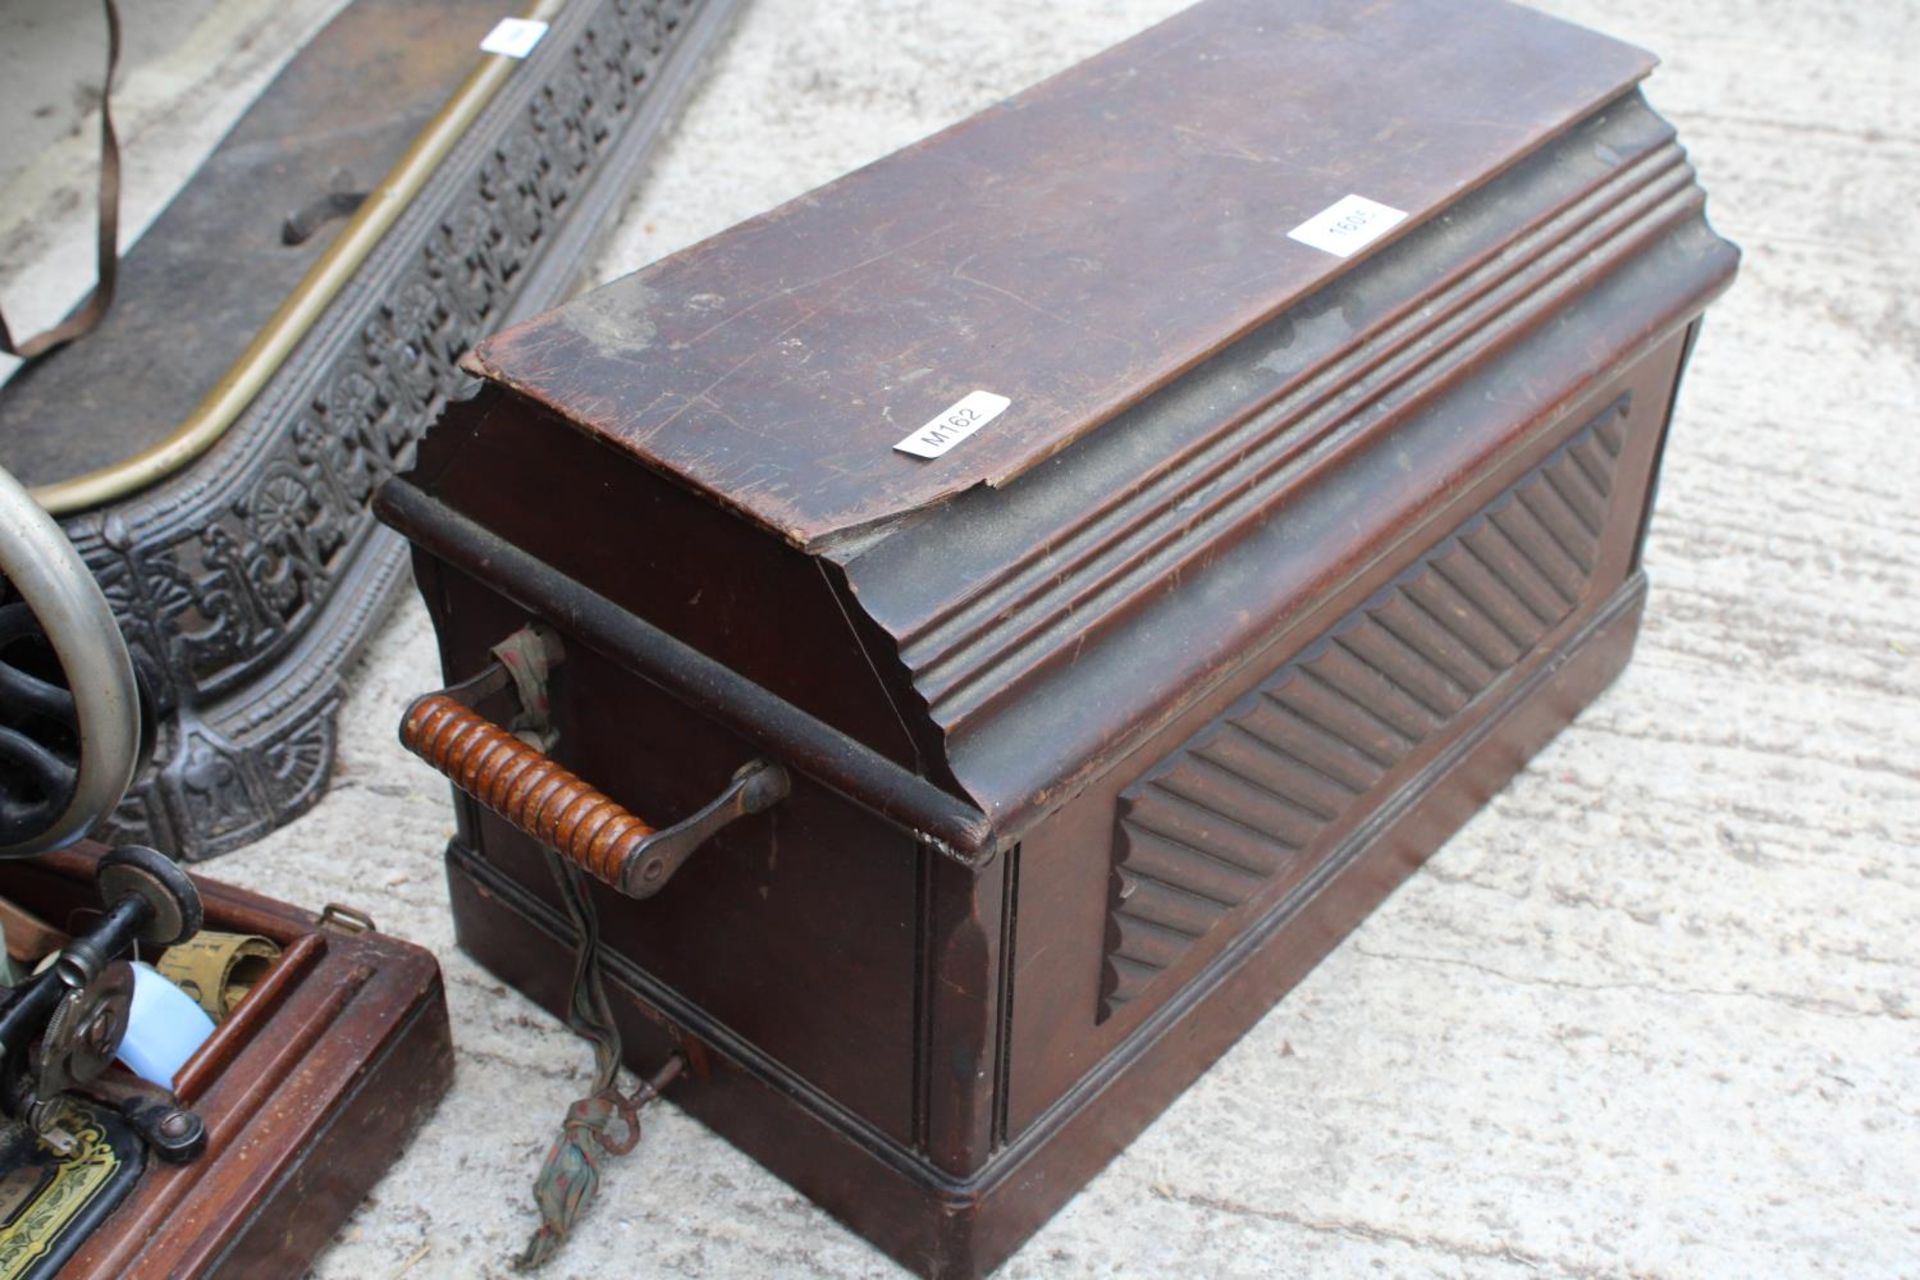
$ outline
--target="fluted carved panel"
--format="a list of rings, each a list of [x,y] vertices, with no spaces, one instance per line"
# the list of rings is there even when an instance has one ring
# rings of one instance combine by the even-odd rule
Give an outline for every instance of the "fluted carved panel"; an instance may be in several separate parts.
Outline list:
[[[1629,406],[1624,396],[1494,501],[1476,513],[1384,588],[1120,796],[1099,1019],[1157,986],[1162,976],[1241,907],[1298,883],[1328,851],[1325,833],[1390,784],[1396,768],[1426,740],[1445,732],[1471,704],[1518,664],[1582,601],[1597,562]]]

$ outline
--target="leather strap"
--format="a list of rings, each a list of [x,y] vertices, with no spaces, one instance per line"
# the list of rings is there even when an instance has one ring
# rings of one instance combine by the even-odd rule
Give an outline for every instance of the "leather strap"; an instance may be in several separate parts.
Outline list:
[[[121,30],[115,0],[103,0],[108,32],[108,50],[101,99],[101,158],[98,201],[97,254],[97,282],[82,304],[61,323],[17,343],[0,313],[0,352],[30,361],[92,331],[111,306],[117,276],[120,155],[110,109],[110,91],[120,52]]]
[[[661,1070],[626,1093],[617,1084],[623,1056],[621,1035],[606,995],[600,961],[600,941],[596,910],[589,895],[589,884],[580,868],[548,850],[545,857],[577,935],[568,1021],[574,1030],[593,1045],[595,1076],[592,1091],[572,1104],[534,1182],[534,1198],[542,1220],[513,1264],[516,1271],[530,1272],[544,1265],[559,1250],[599,1189],[603,1161],[632,1151],[642,1137],[639,1112],[677,1077],[685,1063],[678,1054],[671,1056]]]

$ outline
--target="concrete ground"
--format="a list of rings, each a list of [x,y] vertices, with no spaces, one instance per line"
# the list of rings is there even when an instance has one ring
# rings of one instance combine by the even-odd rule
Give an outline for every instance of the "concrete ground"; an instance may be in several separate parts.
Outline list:
[[[1709,190],[1715,224],[1747,250],[1740,282],[1712,313],[1681,400],[1647,557],[1653,592],[1639,656],[1623,679],[1003,1269],[1006,1277],[1154,1275],[1920,1275],[1920,444],[1920,83],[1920,5],[1556,0],[1545,7],[1662,53],[1649,96],[1679,124]],[[303,904],[347,900],[440,954],[448,975],[460,1073],[446,1104],[314,1269],[326,1278],[500,1275],[534,1220],[527,1189],[556,1120],[589,1075],[585,1047],[454,950],[437,854],[451,822],[443,784],[393,743],[402,700],[437,683],[422,611],[408,603],[355,674],[335,790],[309,818],[215,867],[218,875]],[[1178,0],[1053,7],[1010,0],[756,0],[621,228],[602,274],[616,275],[922,135],[1173,11]],[[890,1277],[895,1267],[725,1143],[665,1105],[549,1275]],[[196,74],[131,86],[137,203],[153,209],[206,145],[163,124],[234,107],[263,75],[261,35],[309,25],[333,0],[219,0]],[[25,325],[54,315],[84,286],[87,146],[28,163],[0,194],[0,295]]]

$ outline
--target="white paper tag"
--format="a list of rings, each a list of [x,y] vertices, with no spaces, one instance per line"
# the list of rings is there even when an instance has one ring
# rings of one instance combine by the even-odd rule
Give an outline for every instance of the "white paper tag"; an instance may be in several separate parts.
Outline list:
[[[1370,243],[1405,219],[1406,213],[1355,194],[1350,194],[1288,232],[1288,238],[1342,258],[1347,257]]]
[[[550,24],[541,21],[510,17],[500,20],[483,40],[480,47],[483,52],[522,59],[529,55],[548,31]]]
[[[894,446],[895,450],[928,459],[939,458],[956,445],[992,421],[1010,407],[1010,398],[982,390],[974,390]]]

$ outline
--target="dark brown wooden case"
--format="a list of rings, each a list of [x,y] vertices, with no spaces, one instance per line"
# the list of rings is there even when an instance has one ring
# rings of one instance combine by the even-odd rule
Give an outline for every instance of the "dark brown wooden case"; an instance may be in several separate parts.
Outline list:
[[[399,1154],[451,1084],[454,1060],[440,966],[429,951],[362,928],[349,916],[336,925],[297,908],[197,876],[208,929],[265,935],[284,949],[257,985],[175,1077],[176,1093],[206,1122],[207,1152],[191,1164],[175,1166],[148,1159],[140,1180],[60,1270],[62,1278],[150,1277],[276,1280],[303,1273]],[[30,861],[0,862],[0,893],[58,927],[96,912],[95,865],[105,848],[85,842],[73,850]]]
[[[1612,679],[1628,658],[1646,592],[1638,555],[1676,385],[1702,309],[1735,272],[1672,130],[1638,95],[1650,56],[1575,27],[1493,0],[1396,0],[1367,7],[1212,0],[969,121],[482,345],[472,365],[486,385],[431,432],[412,476],[383,491],[382,514],[410,537],[450,682],[484,669],[490,646],[532,619],[552,627],[567,651],[552,685],[556,759],[656,826],[687,815],[754,757],[786,765],[793,794],[722,831],[650,899],[596,898],[633,1066],[646,1070],[677,1046],[694,1064],[673,1098],[908,1266],[929,1275],[979,1275],[1003,1260]],[[538,844],[466,798],[448,858],[461,945],[509,982],[561,1009],[572,937]],[[1407,213],[1388,234],[1343,259],[1287,234],[1352,193]],[[892,445],[975,389],[1009,397],[1006,412],[935,461]]]

